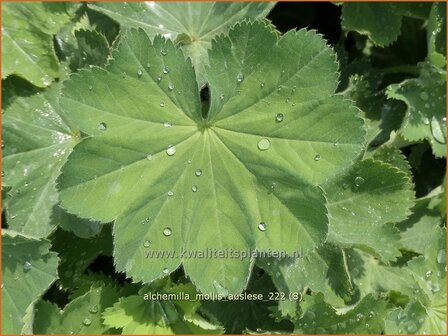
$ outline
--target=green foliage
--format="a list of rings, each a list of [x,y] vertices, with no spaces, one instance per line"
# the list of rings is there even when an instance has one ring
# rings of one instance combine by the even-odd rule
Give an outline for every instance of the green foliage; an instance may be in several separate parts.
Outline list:
[[[8,230],[2,230],[2,246],[3,250],[2,257],[2,310],[3,324],[2,333],[7,334],[27,334],[32,332],[32,313],[35,303],[39,298],[58,277],[57,270],[58,258],[56,253],[49,251],[50,243],[46,240],[39,240]]]
[[[206,68],[209,63],[207,52],[211,45],[212,40],[221,34],[227,33],[233,25],[245,19],[261,18],[267,15],[275,3],[266,2],[262,3],[241,3],[235,2],[226,4],[210,2],[194,3],[189,2],[183,3],[151,2],[131,2],[123,4],[119,3],[101,2],[89,5],[94,9],[109,16],[120,24],[122,28],[143,28],[152,40],[158,34],[173,41],[183,52],[186,57],[190,57],[194,66],[199,85],[203,86],[206,82]]]
[[[2,58],[2,78],[14,74],[24,78],[39,87],[45,87],[51,84],[54,79],[59,77],[59,67],[53,45],[53,36],[69,21],[71,16],[78,6],[78,4],[66,3],[34,3],[30,4],[22,3],[7,3],[2,6],[2,50],[6,50]]]
[[[2,5],[2,113],[2,228],[2,334],[284,334],[446,334],[446,102],[446,3],[239,3],[235,2],[9,3]]]

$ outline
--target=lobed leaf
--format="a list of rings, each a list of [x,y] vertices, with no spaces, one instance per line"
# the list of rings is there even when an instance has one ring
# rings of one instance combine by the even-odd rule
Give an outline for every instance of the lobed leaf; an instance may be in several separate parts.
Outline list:
[[[9,228],[35,237],[46,237],[53,230],[56,223],[52,222],[51,217],[53,208],[58,202],[58,194],[56,188],[56,180],[69,154],[79,138],[79,134],[76,129],[68,120],[67,116],[59,106],[58,97],[61,87],[57,85],[45,92],[29,97],[18,98],[8,107],[4,116],[2,125],[4,148],[2,153],[3,163],[2,185],[12,187],[9,191],[10,197],[7,207],[7,215]]]
[[[179,249],[193,252],[214,249],[243,252],[249,249],[293,251],[302,248],[307,252],[322,243],[327,233],[327,221],[324,195],[316,184],[345,169],[359,155],[364,139],[363,121],[359,118],[357,109],[341,97],[333,94],[337,83],[337,65],[331,50],[317,34],[303,30],[289,32],[281,38],[264,22],[238,24],[230,33],[217,39],[212,45],[208,75],[211,94],[211,103],[207,118],[203,120],[193,66],[171,42],[157,35],[152,43],[144,32],[133,30],[123,37],[112,62],[105,70],[95,68],[89,71],[82,71],[66,82],[61,103],[83,132],[92,136],[76,147],[65,167],[59,183],[63,208],[82,217],[108,222],[114,220],[114,254],[117,270],[126,272],[135,281],[149,282],[166,275],[182,264],[188,276],[203,292],[236,293],[245,289],[252,262],[250,258],[215,258],[211,264],[207,259],[180,257]],[[177,255],[147,259],[147,250],[172,251]]]
[[[178,2],[174,3],[150,1],[146,2],[112,3],[98,2],[89,6],[113,18],[124,28],[142,28],[152,38],[159,34],[168,39],[172,39],[182,49],[185,56],[191,58],[200,87],[206,83],[206,67],[208,63],[208,57],[207,52],[211,45],[211,41],[219,35],[228,32],[234,24],[245,19],[253,19],[265,17],[276,3],[272,2],[255,3],[246,3],[230,2],[226,3],[214,2]]]

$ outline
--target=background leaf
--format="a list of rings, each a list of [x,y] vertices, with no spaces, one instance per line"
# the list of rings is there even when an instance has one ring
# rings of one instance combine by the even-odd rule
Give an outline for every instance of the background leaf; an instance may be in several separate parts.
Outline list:
[[[28,80],[34,85],[41,87],[47,87],[54,79],[59,77],[59,67],[53,45],[53,35],[57,33],[62,26],[70,20],[79,5],[70,3],[36,3],[30,4],[14,2],[15,3],[5,3],[2,9],[2,50],[9,50],[4,55],[2,62],[2,78],[15,74]]]
[[[56,253],[49,251],[50,243],[45,240],[39,240],[4,229],[2,231],[2,245],[3,249],[2,258],[2,315],[8,319],[3,319],[2,328],[2,334],[11,334],[32,333],[31,327],[32,323],[34,305],[39,298],[58,277],[57,272],[58,257]]]

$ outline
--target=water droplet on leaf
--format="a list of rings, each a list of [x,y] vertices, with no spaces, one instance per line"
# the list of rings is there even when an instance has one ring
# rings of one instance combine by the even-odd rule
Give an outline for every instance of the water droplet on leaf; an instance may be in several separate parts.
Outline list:
[[[98,130],[103,131],[107,130],[107,124],[105,122],[101,122],[98,126],[98,128],[97,126]]]
[[[174,145],[168,145],[166,151],[166,152],[168,156],[172,156],[176,153],[176,149]]]
[[[83,321],[83,325],[86,326],[90,326],[92,322],[90,318],[85,318]]]
[[[259,150],[264,151],[269,149],[271,144],[270,145],[270,140],[266,138],[264,138],[260,140],[257,145]]]
[[[149,248],[151,244],[152,243],[148,240],[146,240],[143,245],[145,248]]]
[[[244,74],[241,72],[240,71],[237,75],[237,82],[240,83],[244,81]]]
[[[192,187],[192,191],[195,192],[197,192],[198,189],[196,185],[193,185]]]
[[[315,154],[314,161],[318,161],[322,158],[321,157],[318,153],[316,156]]]
[[[138,69],[137,73],[138,77],[141,77],[143,75],[143,71],[140,69]]]
[[[30,269],[31,271],[32,265],[30,262],[27,261],[23,264],[23,268],[24,272],[28,272]]]
[[[278,113],[276,116],[276,121],[280,123],[281,122],[284,120],[284,115],[282,113]]]
[[[266,231],[267,227],[266,223],[262,222],[261,221],[258,225],[258,229],[263,232]]]
[[[202,170],[200,169],[196,169],[195,174],[198,178],[199,177],[202,175]]]
[[[166,236],[166,237],[171,236],[172,232],[171,228],[167,227],[163,230],[163,235]]]

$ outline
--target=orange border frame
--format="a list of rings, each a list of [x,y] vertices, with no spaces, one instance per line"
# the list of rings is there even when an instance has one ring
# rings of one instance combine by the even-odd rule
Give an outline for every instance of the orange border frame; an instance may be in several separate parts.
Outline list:
[[[427,0],[351,0],[340,0],[337,2],[423,2],[448,2],[448,0],[437,0],[435,1]],[[218,2],[279,2],[281,1],[258,0],[239,0],[235,1],[229,0],[215,0]],[[2,9],[2,2],[38,2],[35,0],[8,0],[10,1],[0,0],[0,26],[2,21],[1,11]],[[0,335],[2,335],[3,314],[2,313],[2,294],[0,291]],[[308,1],[298,0],[283,0],[280,2],[332,2],[327,0],[312,0]],[[43,0],[42,2],[85,2],[78,0],[71,1],[69,0]],[[94,2],[125,2],[118,0],[97,0]],[[159,0],[156,2],[177,2],[185,0]],[[322,336],[327,334],[298,334],[296,335]],[[0,237],[0,256],[2,256],[2,237]],[[0,104],[2,101],[2,84],[0,84]],[[0,42],[0,63],[1,63],[2,51],[2,45]],[[190,2],[207,2],[204,0],[190,0]],[[370,336],[376,334],[356,334],[362,336]],[[69,334],[52,334],[59,336],[65,335],[70,336],[74,336]],[[446,289],[448,292],[448,278],[446,278]],[[2,129],[0,129],[0,141],[2,141]],[[0,193],[0,208],[2,204],[2,196]],[[2,280],[2,269],[0,268],[0,280]],[[7,334],[11,336],[22,336],[18,334]],[[2,156],[0,156],[0,166],[2,166]],[[446,238],[448,243],[448,231],[446,230]],[[138,0],[131,0],[130,2],[142,2]],[[2,115],[0,115],[0,123],[2,126]],[[134,336],[147,336],[145,335],[131,334]],[[448,96],[446,99],[446,108],[448,105]],[[2,258],[0,258],[0,267],[2,266]],[[448,72],[448,61],[445,68]],[[448,93],[448,84],[446,87],[446,93]],[[445,300],[448,306],[448,296]],[[446,154],[447,159],[448,161],[448,148]],[[447,6],[446,13],[448,17],[448,8]],[[101,336],[94,334],[89,334],[93,336]],[[193,336],[196,334],[183,334]],[[448,166],[445,175],[446,177],[448,170]],[[446,247],[445,252],[447,257],[447,249]],[[448,209],[448,198],[446,204]],[[448,35],[446,41],[448,45]],[[400,334],[400,336],[406,335],[408,334]],[[2,229],[0,225],[0,234]],[[0,224],[2,220],[0,216]],[[1,42],[1,33],[0,35],[0,40]],[[0,176],[0,183],[2,179]],[[448,318],[448,311],[446,316]],[[0,75],[1,73],[1,67],[0,69]],[[268,333],[263,335],[269,335]],[[393,335],[392,333],[387,335]]]

